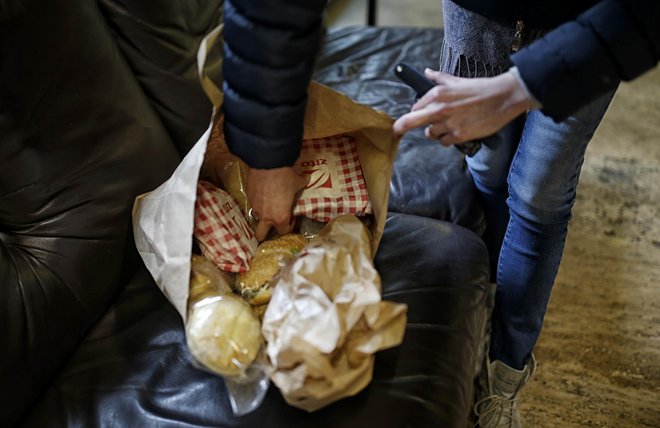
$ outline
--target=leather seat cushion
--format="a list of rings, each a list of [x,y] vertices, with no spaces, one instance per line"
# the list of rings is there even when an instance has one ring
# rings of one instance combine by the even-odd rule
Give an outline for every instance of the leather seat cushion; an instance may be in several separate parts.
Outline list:
[[[117,301],[84,341],[50,389],[24,422],[25,427],[120,426],[201,427],[299,427],[322,428],[379,426],[388,427],[465,426],[472,398],[472,380],[485,314],[488,271],[486,250],[481,240],[469,230],[446,222],[405,214],[391,214],[375,263],[382,277],[384,298],[408,304],[408,322],[403,345],[377,354],[373,382],[355,397],[341,400],[317,412],[307,413],[287,405],[272,384],[264,404],[255,412],[241,418],[233,417],[222,379],[194,367],[187,349],[181,319],[143,269],[135,275]]]

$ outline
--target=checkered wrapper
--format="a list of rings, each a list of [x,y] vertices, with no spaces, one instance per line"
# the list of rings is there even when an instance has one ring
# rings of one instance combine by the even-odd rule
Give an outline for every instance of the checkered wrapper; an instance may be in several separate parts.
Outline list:
[[[373,213],[365,181],[360,164],[356,142],[353,137],[346,135],[338,135],[326,138],[303,140],[300,158],[296,164],[298,169],[304,174],[309,176],[309,180],[294,209],[294,216],[303,216],[319,222],[329,222],[339,216],[349,214],[359,216]]]
[[[232,272],[243,272],[248,270],[252,256],[256,251],[258,244],[254,233],[237,202],[230,194],[206,181],[199,181],[197,188],[197,198],[195,204],[194,229],[194,235],[204,256],[208,257],[212,261],[222,270]]]

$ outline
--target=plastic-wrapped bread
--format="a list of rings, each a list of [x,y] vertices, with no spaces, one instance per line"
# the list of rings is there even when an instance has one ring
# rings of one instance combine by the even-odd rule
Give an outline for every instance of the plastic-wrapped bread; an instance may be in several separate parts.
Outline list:
[[[202,256],[193,255],[192,263],[186,332],[188,348],[199,363],[209,370],[224,376],[241,376],[254,361],[261,346],[260,322],[250,306],[238,296],[232,293],[226,274],[221,271],[209,260]]]
[[[288,234],[277,238],[262,242],[259,246],[251,261],[249,270],[246,272],[240,272],[236,277],[236,283],[235,288],[238,293],[252,305],[259,306],[267,304],[270,300],[272,293],[271,280],[287,262],[293,259],[308,243],[307,239],[301,234]]]

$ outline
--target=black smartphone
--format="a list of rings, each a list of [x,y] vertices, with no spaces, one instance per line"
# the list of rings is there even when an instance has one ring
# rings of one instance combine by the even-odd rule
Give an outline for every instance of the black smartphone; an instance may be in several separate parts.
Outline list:
[[[435,83],[430,80],[417,70],[405,63],[398,63],[394,69],[394,74],[416,92],[418,98],[420,98],[428,91],[435,86]],[[462,144],[454,145],[454,147],[463,153],[468,156],[472,156],[478,152],[481,147],[481,143],[475,141],[471,141]]]

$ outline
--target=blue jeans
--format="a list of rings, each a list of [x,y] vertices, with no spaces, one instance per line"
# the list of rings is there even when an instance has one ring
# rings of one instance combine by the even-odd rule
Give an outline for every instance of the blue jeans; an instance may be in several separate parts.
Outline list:
[[[613,92],[591,103],[563,122],[557,123],[537,110],[533,110],[495,135],[483,141],[482,149],[473,157],[467,159],[475,184],[481,194],[488,226],[484,237],[491,256],[491,263],[497,286],[492,322],[490,357],[518,369],[523,368],[539,337],[548,302],[562,256],[577,185],[586,147],[607,109]]]

